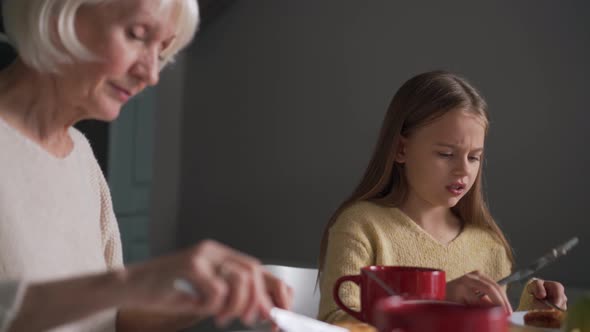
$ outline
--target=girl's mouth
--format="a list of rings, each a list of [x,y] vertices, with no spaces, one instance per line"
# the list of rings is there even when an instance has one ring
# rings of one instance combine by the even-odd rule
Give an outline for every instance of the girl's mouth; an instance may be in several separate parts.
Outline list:
[[[466,186],[465,184],[459,183],[454,183],[445,187],[452,195],[458,196],[464,193]]]

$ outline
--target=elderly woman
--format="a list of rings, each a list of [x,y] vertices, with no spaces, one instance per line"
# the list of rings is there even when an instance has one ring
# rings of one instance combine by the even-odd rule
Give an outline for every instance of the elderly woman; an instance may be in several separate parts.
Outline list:
[[[111,121],[117,118],[123,104],[146,87],[157,83],[160,70],[193,38],[198,21],[197,0],[3,0],[3,13],[7,37],[18,53],[17,60],[0,73],[0,247],[0,295],[1,299],[0,324],[12,331],[35,331],[58,327],[51,331],[170,331],[184,328],[203,316],[214,315],[220,324],[238,316],[244,323],[252,323],[257,316],[267,317],[272,305],[287,306],[291,294],[285,285],[265,272],[256,260],[209,240],[185,251],[125,269],[122,265],[120,238],[107,185],[85,137],[71,126],[83,119]],[[187,280],[200,293],[197,298],[174,289],[174,281]],[[145,309],[159,314],[144,314]]]

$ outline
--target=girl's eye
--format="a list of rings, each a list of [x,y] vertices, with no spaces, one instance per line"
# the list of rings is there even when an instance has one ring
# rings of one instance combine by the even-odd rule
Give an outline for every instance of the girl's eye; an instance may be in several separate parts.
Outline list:
[[[452,153],[442,152],[438,152],[438,155],[445,158],[449,158],[453,156],[453,154]]]
[[[480,157],[475,156],[472,156],[468,157],[469,160],[475,162],[479,161],[480,159]]]

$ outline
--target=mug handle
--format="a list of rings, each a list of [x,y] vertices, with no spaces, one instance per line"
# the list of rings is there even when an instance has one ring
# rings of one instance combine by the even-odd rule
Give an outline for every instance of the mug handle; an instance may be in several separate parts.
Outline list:
[[[355,318],[360,321],[364,321],[362,313],[362,307],[360,311],[355,311],[346,306],[342,301],[339,296],[339,292],[341,284],[348,281],[353,282],[360,287],[361,277],[360,275],[350,275],[346,276],[343,276],[338,279],[335,284],[333,290],[333,297],[337,305],[343,310],[347,313]]]

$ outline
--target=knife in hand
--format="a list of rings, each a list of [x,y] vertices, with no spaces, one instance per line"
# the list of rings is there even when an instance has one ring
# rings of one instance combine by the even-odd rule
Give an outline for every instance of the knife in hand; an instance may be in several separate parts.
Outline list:
[[[550,263],[554,261],[558,258],[567,254],[574,246],[578,244],[579,240],[577,237],[574,237],[565,243],[553,249],[547,254],[541,257],[526,267],[518,270],[506,277],[496,282],[500,285],[506,285],[513,282],[521,280],[530,276],[536,272]]]

